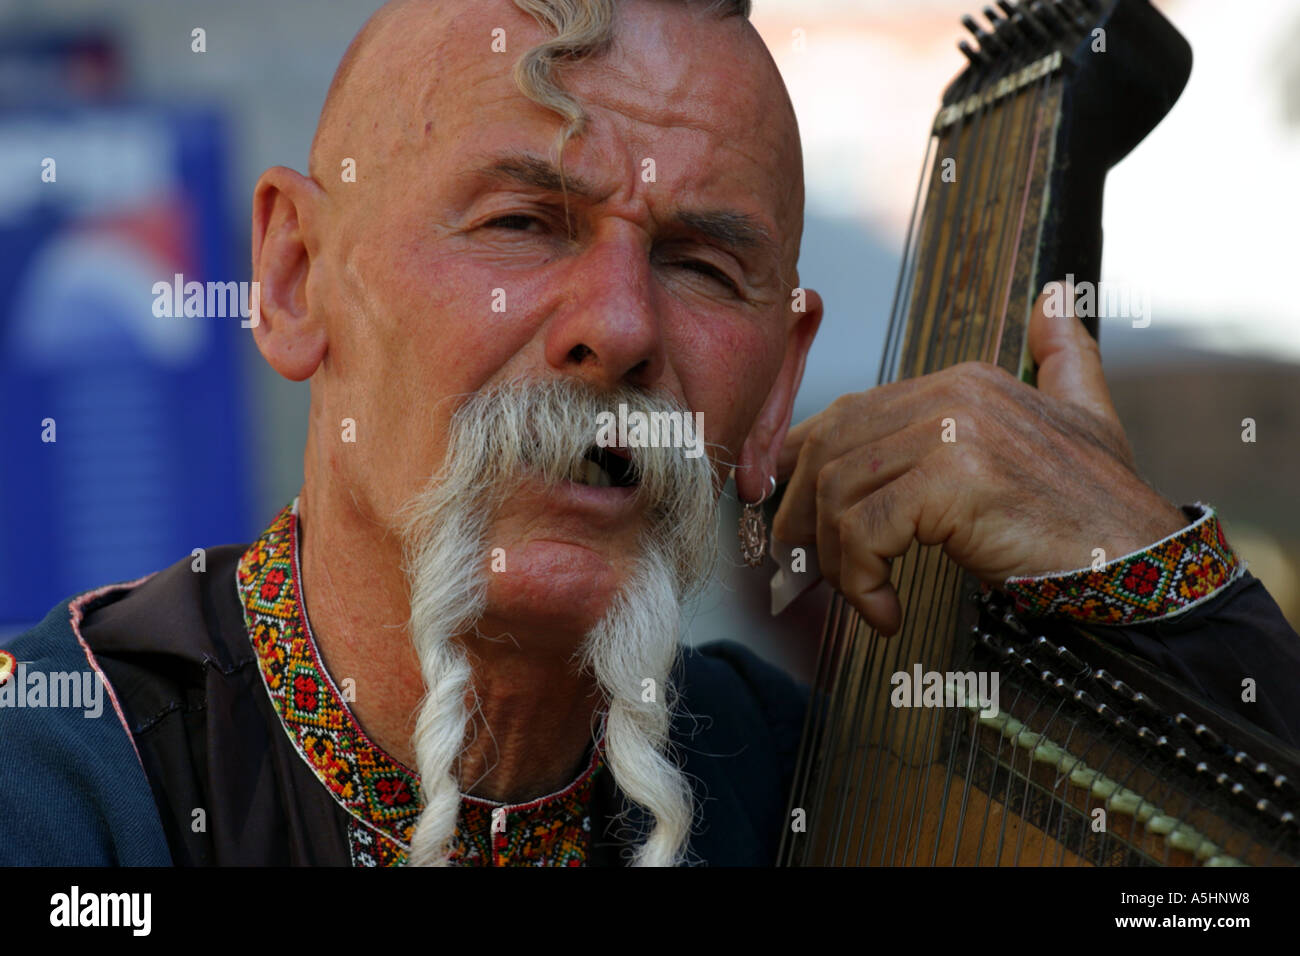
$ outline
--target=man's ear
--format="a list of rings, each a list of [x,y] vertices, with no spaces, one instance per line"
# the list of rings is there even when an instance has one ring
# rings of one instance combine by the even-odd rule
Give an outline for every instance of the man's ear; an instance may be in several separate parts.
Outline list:
[[[735,473],[735,480],[740,500],[748,502],[758,501],[769,495],[772,489],[770,478],[776,476],[778,457],[791,423],[794,401],[802,380],[807,356],[823,315],[823,303],[818,293],[811,289],[805,289],[803,299],[804,311],[792,313],[794,320],[788,332],[785,359],[771,390],[740,452]]]
[[[260,314],[253,328],[254,339],[265,360],[280,374],[293,382],[309,379],[324,358],[328,343],[323,317],[310,313],[307,290],[313,255],[320,244],[311,229],[319,221],[325,194],[315,182],[288,168],[276,166],[263,173],[255,187],[252,214],[252,264],[254,281],[259,283]]]

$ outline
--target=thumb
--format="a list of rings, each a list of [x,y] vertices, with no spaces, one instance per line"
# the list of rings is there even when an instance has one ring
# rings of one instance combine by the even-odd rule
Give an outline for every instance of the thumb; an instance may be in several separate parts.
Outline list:
[[[1029,346],[1031,354],[1038,366],[1037,386],[1043,393],[1082,408],[1105,422],[1121,426],[1103,375],[1099,346],[1074,311],[1074,286],[1063,282],[1048,283],[1035,303],[1029,325]]]

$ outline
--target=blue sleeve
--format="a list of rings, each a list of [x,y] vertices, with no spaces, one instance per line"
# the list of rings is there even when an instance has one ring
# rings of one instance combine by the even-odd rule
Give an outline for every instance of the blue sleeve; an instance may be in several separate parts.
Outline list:
[[[67,602],[54,609],[39,626],[15,638],[5,647],[21,665],[0,691],[0,861],[0,865],[80,866],[139,865],[168,866],[171,859],[151,791],[133,745],[112,704],[107,687],[100,689],[100,715],[87,717],[87,707],[47,706],[32,707],[16,705],[20,694],[29,701],[19,677],[32,687],[30,675],[40,674],[47,686],[52,675],[66,675],[63,680],[96,680],[85,651],[71,627]]]

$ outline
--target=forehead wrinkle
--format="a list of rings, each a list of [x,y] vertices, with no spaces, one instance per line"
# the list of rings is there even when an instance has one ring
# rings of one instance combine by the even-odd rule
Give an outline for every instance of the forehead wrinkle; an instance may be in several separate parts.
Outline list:
[[[724,63],[713,61],[702,77],[692,58],[669,58],[668,63],[647,63],[647,55],[627,33],[628,17],[621,17],[613,48],[600,56],[566,68],[566,86],[586,111],[592,124],[574,143],[591,137],[605,122],[638,140],[636,126],[699,135],[712,142],[711,153],[732,152],[738,160],[762,171],[773,185],[771,213],[778,228],[772,238],[789,274],[793,277],[799,249],[803,215],[803,167],[797,121],[787,90],[765,44],[747,23],[734,23],[742,44],[756,45],[760,55],[744,59],[729,53]],[[736,108],[717,110],[708,92],[725,89],[729,93],[744,91],[739,101],[729,94],[726,100]],[[712,171],[725,177],[735,169],[731,160]],[[637,98],[635,90],[645,91],[650,78],[655,80],[650,98]],[[710,30],[721,24],[709,22]]]

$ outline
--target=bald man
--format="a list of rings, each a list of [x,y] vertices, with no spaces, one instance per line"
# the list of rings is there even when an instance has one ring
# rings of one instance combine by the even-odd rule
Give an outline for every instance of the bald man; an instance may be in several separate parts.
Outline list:
[[[1061,569],[1088,568],[1094,548],[1158,561],[1171,540],[1196,554],[1204,572],[1144,619],[1127,609],[1115,636],[1210,693],[1229,697],[1236,672],[1204,661],[1207,636],[1262,593],[1228,548],[1209,509],[1178,509],[1141,481],[1105,387],[1095,346],[1078,322],[1035,317],[1030,335],[1041,391],[978,363],[846,398],[792,430],[791,409],[824,307],[814,291],[793,308],[803,211],[800,143],[789,98],[742,2],[397,2],[384,6],[351,44],[327,97],[306,176],[279,166],[261,176],[253,200],[253,273],[262,290],[256,345],[279,375],[312,384],[302,490],[253,544],[209,549],[202,574],[186,560],[149,578],[72,598],[14,646],[17,659],[101,678],[112,705],[104,721],[7,714],[0,803],[22,826],[0,849],[9,862],[400,865],[772,864],[780,837],[807,692],[733,642],[681,652],[678,610],[707,581],[715,556],[716,501],[729,476],[747,503],[790,481],[774,530],[786,542],[816,547],[825,576],[881,631],[897,630],[901,611],[888,566],[914,539],[941,544],[959,564],[1050,614],[1071,617],[1083,605],[1047,601]],[[596,440],[601,417],[626,408],[677,425],[678,448]],[[941,417],[956,415],[968,442],[939,444]],[[1244,667],[1260,659],[1243,640]]]

